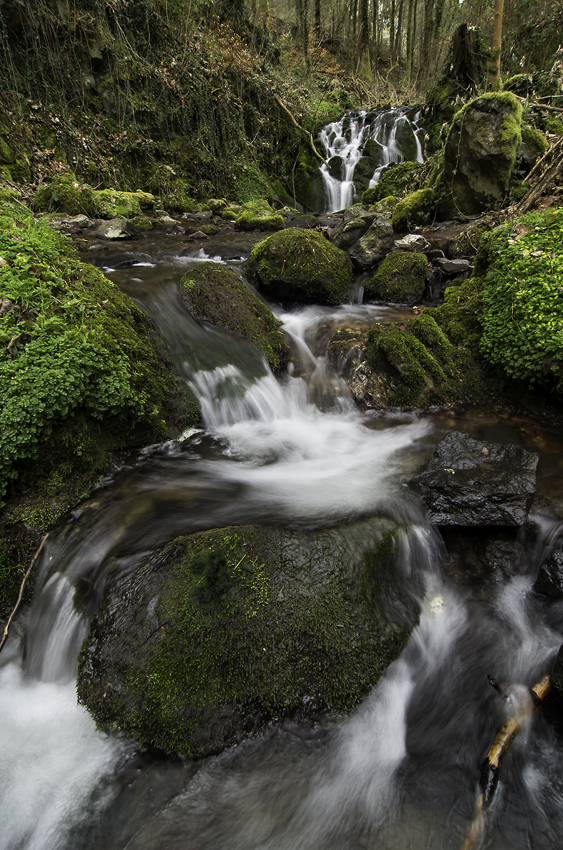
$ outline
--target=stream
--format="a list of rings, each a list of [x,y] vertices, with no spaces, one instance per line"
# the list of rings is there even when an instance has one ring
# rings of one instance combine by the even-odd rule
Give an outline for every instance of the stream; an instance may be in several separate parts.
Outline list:
[[[205,427],[131,456],[83,505],[75,520],[49,541],[42,556],[34,599],[27,616],[26,649],[15,629],[0,659],[0,850],[314,850],[443,850],[461,847],[472,816],[481,763],[505,717],[508,706],[487,683],[487,673],[502,681],[530,686],[549,670],[563,636],[563,603],[547,601],[531,591],[552,525],[545,520],[533,546],[524,544],[513,573],[467,582],[451,573],[442,542],[405,483],[424,467],[439,439],[450,430],[463,430],[480,439],[520,445],[540,452],[538,491],[544,504],[563,505],[561,435],[524,417],[507,417],[490,410],[372,413],[359,410],[325,355],[330,330],[338,325],[395,319],[405,308],[352,304],[337,308],[270,305],[282,322],[292,351],[287,374],[275,378],[254,348],[221,331],[195,323],[180,305],[177,283],[187,268],[210,257],[239,270],[253,238],[235,235],[190,248],[178,237],[151,237],[87,256],[150,312],[178,370],[201,399]],[[99,734],[86,711],[75,703],[76,656],[89,625],[73,608],[74,587],[87,579],[92,595],[91,615],[102,591],[107,568],[134,570],[136,557],[182,534],[232,524],[267,523],[312,529],[381,513],[403,523],[397,554],[404,581],[420,585],[420,618],[403,653],[351,717],[285,723],[216,756],[191,763],[169,760],[159,752],[139,751],[131,740]],[[499,786],[487,816],[485,846],[494,850],[560,850],[563,832],[563,742],[556,718],[539,708],[529,729],[518,737],[503,761]]]

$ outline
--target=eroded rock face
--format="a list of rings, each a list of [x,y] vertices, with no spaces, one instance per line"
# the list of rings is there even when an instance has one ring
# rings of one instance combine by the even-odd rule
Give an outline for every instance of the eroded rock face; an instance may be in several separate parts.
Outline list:
[[[510,178],[521,139],[521,120],[522,108],[515,96],[508,92],[498,94],[487,94],[473,100],[456,114],[449,132],[445,148],[444,170],[441,179],[441,187],[448,193],[438,205],[439,214],[443,220],[460,213],[477,214],[499,206],[509,189]]]
[[[364,235],[378,216],[377,212],[369,211],[361,207],[354,206],[346,209],[341,220],[331,234],[331,240],[335,246],[343,250],[348,250]]]
[[[393,228],[389,221],[377,215],[366,232],[353,245],[348,252],[355,266],[362,271],[372,268],[375,264],[384,258],[393,248]]]
[[[388,664],[399,654],[417,617],[417,609],[395,572],[394,539],[399,530],[390,520],[378,518],[337,529],[315,533],[254,526],[226,528],[180,538],[145,560],[127,575],[112,574],[79,660],[78,695],[103,729],[121,729],[143,744],[151,744],[172,753],[197,756],[213,753],[263,728],[270,721],[290,716],[303,717],[322,711],[337,713],[350,710],[371,689]]]
[[[526,522],[532,498],[535,492],[538,454],[514,445],[505,446],[478,441],[463,433],[450,431],[438,445],[426,470],[412,480],[411,485],[420,493],[430,521],[436,525],[459,526],[521,526]]]

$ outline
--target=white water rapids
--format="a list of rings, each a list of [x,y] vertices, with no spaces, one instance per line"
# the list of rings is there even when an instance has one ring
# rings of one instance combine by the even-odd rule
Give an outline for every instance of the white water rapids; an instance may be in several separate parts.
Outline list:
[[[434,850],[460,847],[471,816],[482,758],[503,720],[503,707],[486,681],[487,672],[507,682],[530,683],[545,669],[561,643],[563,612],[556,602],[548,609],[531,592],[537,566],[532,557],[520,574],[491,588],[483,597],[443,576],[441,542],[403,486],[440,437],[430,420],[410,415],[369,416],[360,412],[316,345],[320,329],[332,323],[360,321],[377,307],[307,308],[280,314],[293,350],[290,374],[277,380],[251,348],[217,331],[194,325],[169,291],[153,297],[151,310],[175,360],[201,399],[207,429],[151,451],[136,469],[124,470],[111,487],[94,497],[98,520],[82,533],[80,519],[46,549],[28,625],[29,633],[25,658],[16,631],[0,658],[0,850],[315,850],[407,850],[412,847]],[[135,554],[186,532],[240,522],[275,522],[312,528],[380,511],[404,521],[396,557],[406,583],[421,578],[420,619],[404,652],[367,699],[349,718],[314,725],[285,724],[218,756],[187,766],[149,754],[138,756],[132,742],[99,734],[85,711],[76,705],[73,679],[76,655],[86,628],[72,607],[72,584],[87,577],[95,589],[114,552],[120,557],[115,568],[134,569]],[[486,846],[497,850],[558,848],[563,830],[563,752],[553,728],[540,716],[532,734],[513,746],[490,817]]]

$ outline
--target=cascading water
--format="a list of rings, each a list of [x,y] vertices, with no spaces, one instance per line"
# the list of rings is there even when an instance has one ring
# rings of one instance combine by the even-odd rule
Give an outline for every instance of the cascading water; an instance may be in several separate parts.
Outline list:
[[[340,120],[326,125],[320,134],[328,166],[324,163],[319,167],[324,181],[327,200],[327,212],[334,212],[348,207],[354,202],[359,187],[370,188],[376,185],[384,168],[391,164],[408,160],[423,162],[423,152],[421,140],[423,132],[418,126],[419,112],[414,114],[402,106],[388,110],[376,112],[364,110],[348,113]]]
[[[514,684],[530,683],[546,670],[562,639],[563,609],[560,603],[549,604],[530,592],[540,558],[560,531],[560,524],[546,523],[537,546],[519,575],[475,592],[442,575],[442,544],[402,485],[418,469],[439,437],[430,419],[412,416],[366,417],[353,406],[344,386],[315,349],[319,329],[378,307],[308,308],[281,314],[292,349],[292,368],[286,379],[276,380],[253,349],[215,330],[202,328],[181,311],[173,290],[154,294],[150,308],[174,359],[202,400],[207,430],[147,451],[135,468],[123,470],[83,506],[82,516],[48,544],[42,558],[37,593],[29,615],[26,659],[15,635],[0,656],[0,850],[152,850],[156,848],[212,850],[404,850],[412,846],[444,850],[461,846],[472,813],[480,763],[503,718],[503,704],[485,680],[487,673]],[[397,566],[406,585],[419,588],[420,619],[404,652],[365,701],[347,720],[316,725],[286,724],[215,757],[188,766],[137,753],[130,742],[100,734],[76,700],[72,681],[77,653],[87,624],[72,605],[73,586],[78,585],[91,613],[102,591],[106,571],[134,571],[138,555],[183,533],[235,523],[274,522],[315,527],[378,511],[397,517],[404,523],[396,538]],[[506,758],[487,828],[487,846],[495,850],[558,850],[563,827],[563,751],[551,725],[540,714],[531,733],[517,741]],[[157,275],[153,264],[130,269],[129,275]]]

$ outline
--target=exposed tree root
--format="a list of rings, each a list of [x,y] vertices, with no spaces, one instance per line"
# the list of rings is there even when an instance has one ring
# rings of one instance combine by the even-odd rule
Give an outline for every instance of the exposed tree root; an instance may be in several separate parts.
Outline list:
[[[21,583],[17,600],[11,612],[5,627],[2,638],[0,641],[0,653],[6,642],[8,635],[10,626],[17,611],[21,603],[25,586],[32,569],[36,562],[40,554],[49,535],[47,532],[42,539],[40,545],[34,555]]]

